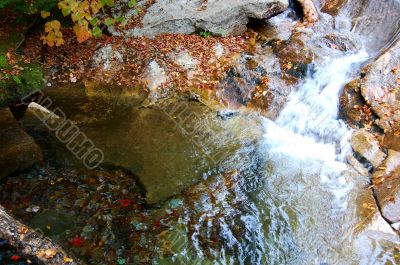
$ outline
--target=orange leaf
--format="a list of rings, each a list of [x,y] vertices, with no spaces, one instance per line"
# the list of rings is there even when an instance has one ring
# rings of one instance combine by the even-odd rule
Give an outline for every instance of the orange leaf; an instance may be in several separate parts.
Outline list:
[[[76,35],[77,39],[79,43],[83,42],[90,38],[92,34],[91,33],[88,29],[87,27],[76,25],[75,24],[73,28]]]

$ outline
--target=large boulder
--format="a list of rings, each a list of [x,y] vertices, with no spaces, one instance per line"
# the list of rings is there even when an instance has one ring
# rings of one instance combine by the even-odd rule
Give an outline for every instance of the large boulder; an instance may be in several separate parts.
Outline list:
[[[362,94],[372,109],[379,117],[378,125],[386,132],[396,132],[400,131],[400,93],[399,89],[400,81],[400,41],[396,41],[398,42],[368,67],[368,71],[364,79],[364,83],[361,88]]]
[[[42,159],[42,154],[40,149],[33,139],[22,129],[14,118],[11,112],[8,108],[0,109],[0,139],[1,143],[0,148],[0,179],[18,170],[23,170],[33,165]]]
[[[322,12],[336,17],[334,21],[332,21],[333,25],[337,23],[341,24],[345,21],[350,21],[349,25],[351,29],[352,34],[359,35],[358,39],[371,54],[379,55],[380,52],[388,47],[396,38],[400,24],[398,17],[400,16],[400,2],[397,0],[388,0],[384,1],[364,0],[360,1],[342,0],[313,0],[317,8]]]
[[[266,19],[284,11],[288,8],[288,0],[210,0],[206,1],[202,0],[159,0],[148,9],[142,20],[142,27],[128,30],[128,35],[138,36],[145,35],[150,37],[164,33],[173,33],[190,34],[200,30],[207,30],[215,34],[226,36],[229,35],[240,34],[244,32],[249,21],[249,18]]]

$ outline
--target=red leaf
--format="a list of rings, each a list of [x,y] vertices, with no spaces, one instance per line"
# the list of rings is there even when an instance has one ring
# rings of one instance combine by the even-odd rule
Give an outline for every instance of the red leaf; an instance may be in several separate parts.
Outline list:
[[[133,202],[129,199],[119,199],[118,202],[119,202],[121,207],[127,207],[131,205],[132,203]]]
[[[20,258],[21,257],[17,255],[13,255],[11,258],[11,260],[16,261],[18,261]]]
[[[75,247],[80,247],[82,246],[84,242],[83,238],[77,235],[78,236],[76,236],[72,239],[71,244]]]
[[[160,220],[156,220],[154,223],[155,228],[156,227],[160,227],[161,225],[161,224]]]

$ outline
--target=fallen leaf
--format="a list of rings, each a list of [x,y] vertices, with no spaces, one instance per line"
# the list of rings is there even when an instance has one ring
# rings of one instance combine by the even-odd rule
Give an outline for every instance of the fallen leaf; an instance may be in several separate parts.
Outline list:
[[[39,251],[38,256],[44,258],[48,259],[52,259],[57,253],[57,249],[46,249],[48,250],[43,250]]]
[[[41,11],[41,14],[42,18],[46,18],[50,16],[50,12],[46,11]]]
[[[73,262],[73,259],[72,259],[68,257],[64,257],[63,260],[64,262],[68,263],[69,262]]]
[[[76,236],[71,240],[71,244],[75,247],[82,247],[84,243],[84,242],[83,238],[77,235],[78,236]]]
[[[16,255],[12,255],[11,258],[11,260],[16,261],[18,261],[20,258],[20,256]]]

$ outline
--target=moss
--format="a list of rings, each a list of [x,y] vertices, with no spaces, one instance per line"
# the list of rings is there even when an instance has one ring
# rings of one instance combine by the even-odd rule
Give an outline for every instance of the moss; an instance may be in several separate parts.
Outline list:
[[[23,65],[19,65],[23,68],[18,75],[11,75],[3,73],[0,73],[0,106],[6,106],[20,101],[24,97],[30,94],[34,91],[41,90],[44,85],[44,75],[42,70],[40,66],[36,65],[28,64]]]
[[[44,75],[41,67],[37,64],[29,64],[23,63],[21,57],[15,50],[19,44],[23,41],[26,27],[17,23],[14,25],[9,27],[5,32],[5,36],[0,41],[0,107],[11,105],[20,101],[20,99],[28,95],[34,91],[43,89],[44,84]],[[10,62],[6,53],[10,52],[13,59],[13,63]]]
[[[10,33],[7,38],[6,40],[0,40],[0,55],[4,55],[10,48],[13,48],[17,46],[24,38],[24,33],[18,32],[19,31],[15,31],[11,33]]]

